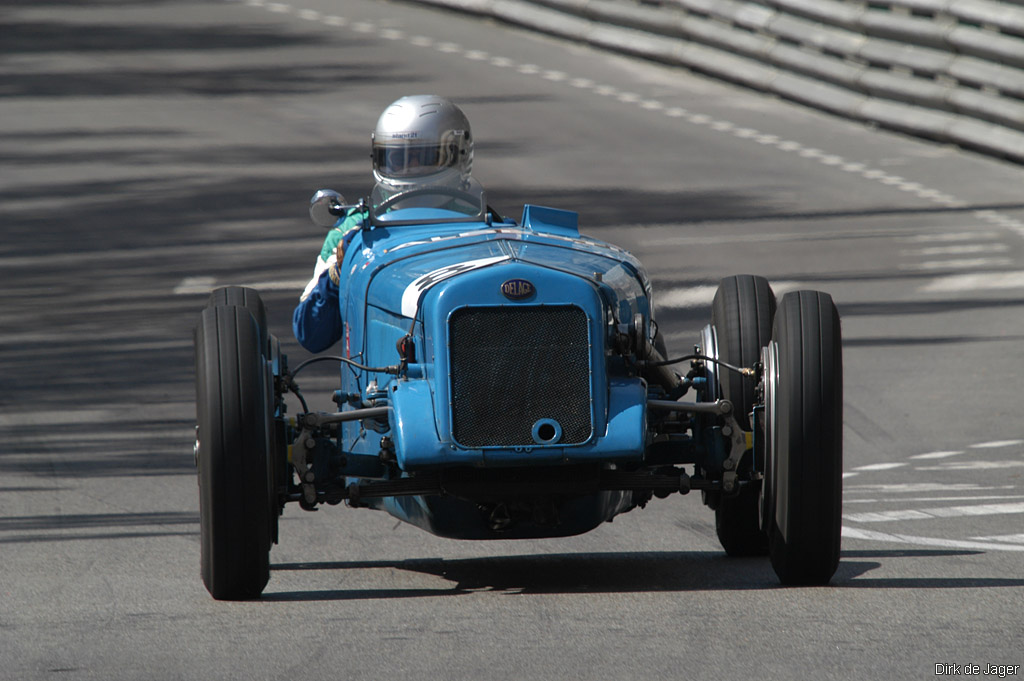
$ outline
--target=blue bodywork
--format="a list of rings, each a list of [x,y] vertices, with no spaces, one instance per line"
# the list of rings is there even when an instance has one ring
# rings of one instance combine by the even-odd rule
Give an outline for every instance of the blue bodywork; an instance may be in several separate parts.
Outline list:
[[[332,451],[329,464],[317,463],[317,477],[344,479],[349,504],[380,509],[440,536],[471,539],[561,536],[583,533],[648,500],[652,494],[597,484],[606,470],[638,470],[647,465],[652,436],[647,405],[653,389],[635,364],[637,348],[622,347],[652,327],[651,285],[641,264],[623,249],[579,234],[577,213],[527,204],[519,222],[487,215],[473,220],[460,211],[426,207],[393,208],[367,219],[349,244],[341,264],[340,309],[343,322],[342,354],[362,366],[343,365],[336,400],[343,411],[386,407],[386,416],[340,422],[335,436],[317,449]],[[444,492],[359,498],[358,487],[373,481],[410,481],[442,479]]]

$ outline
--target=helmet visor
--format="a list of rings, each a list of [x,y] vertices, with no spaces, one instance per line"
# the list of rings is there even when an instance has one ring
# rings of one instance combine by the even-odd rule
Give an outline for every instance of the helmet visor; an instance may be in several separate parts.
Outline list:
[[[406,143],[373,145],[373,167],[381,176],[393,178],[410,178],[426,176],[455,165],[458,160],[458,145],[433,144],[419,145]]]

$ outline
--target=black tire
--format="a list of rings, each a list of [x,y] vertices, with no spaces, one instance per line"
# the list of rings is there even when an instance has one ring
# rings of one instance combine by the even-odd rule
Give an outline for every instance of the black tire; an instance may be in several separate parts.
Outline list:
[[[269,351],[268,342],[268,326],[265,306],[259,294],[255,289],[237,286],[228,286],[212,290],[205,307],[230,306],[236,306],[244,308],[252,314],[259,330],[261,352],[266,356]]]
[[[843,387],[842,346],[839,315],[830,296],[816,291],[801,291],[784,295],[775,318],[773,340],[765,354],[766,445],[767,449],[764,512],[772,566],[783,585],[826,585],[838,567],[841,540]]]
[[[205,307],[215,307],[236,306],[244,308],[253,316],[259,330],[260,348],[266,359],[272,362],[280,362],[280,345],[276,338],[269,333],[266,308],[258,291],[252,288],[237,286],[227,286],[212,290]],[[283,422],[274,424],[271,431],[271,454],[268,458],[268,491],[272,506],[278,510],[270,515],[270,535],[273,544],[278,543],[279,529],[278,524],[281,508],[278,502],[277,490],[286,484],[288,464]],[[272,401],[267,404],[273,405]]]
[[[270,413],[268,405],[267,368],[262,355],[257,323],[247,309],[235,306],[214,306],[203,310],[195,335],[198,433],[198,470],[200,494],[201,570],[203,582],[215,599],[236,600],[258,598],[269,579],[270,517],[272,511],[268,490]]]
[[[766,278],[749,275],[738,275],[723,279],[720,283],[712,303],[711,323],[715,330],[718,359],[736,366],[749,367],[760,361],[761,350],[770,340],[776,305],[776,298]],[[759,520],[759,489],[748,487],[737,496],[721,498],[715,509],[716,532],[722,546],[728,555],[738,557],[768,554],[768,542]],[[717,369],[719,394],[733,403],[737,421],[744,430],[751,430],[749,415],[756,400],[755,380],[727,370]],[[748,457],[743,461],[748,472],[752,463]]]

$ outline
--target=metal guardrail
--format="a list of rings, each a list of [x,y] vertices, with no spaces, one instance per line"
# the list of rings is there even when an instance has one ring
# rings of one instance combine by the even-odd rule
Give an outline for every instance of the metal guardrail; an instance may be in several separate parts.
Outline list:
[[[1024,0],[758,0],[420,0],[427,3],[481,15],[623,53],[680,66],[777,95],[839,115],[1024,163]]]

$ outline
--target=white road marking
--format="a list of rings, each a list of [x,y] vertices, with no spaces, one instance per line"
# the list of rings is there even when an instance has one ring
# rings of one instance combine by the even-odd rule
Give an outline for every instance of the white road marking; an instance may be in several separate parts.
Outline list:
[[[907,465],[906,463],[898,462],[891,463],[882,463],[866,465],[853,468],[852,470],[860,472],[869,471],[877,471],[894,469]]]
[[[927,502],[932,503],[937,502],[962,501],[983,501],[1017,499],[1024,499],[1024,495],[989,495],[987,496],[959,496],[937,497],[901,498],[888,498],[844,499],[843,504],[874,503],[892,503]]]
[[[848,521],[860,523],[883,522],[906,520],[931,519],[933,516],[918,510],[906,509],[906,510],[870,512],[847,514],[843,514],[843,518]]]
[[[1024,467],[1024,460],[1005,460],[1003,461],[968,461],[947,463],[929,467],[916,467],[915,470],[922,471],[954,471],[977,470],[994,470],[1010,468]]]
[[[277,280],[257,282],[253,282],[240,284],[242,286],[255,289],[259,291],[280,290],[286,290],[295,291],[297,296],[302,291],[307,284],[309,280],[300,280]]]
[[[1014,489],[1014,485],[983,486],[973,483],[953,483],[920,482],[916,483],[870,484],[856,485],[844,488],[844,493],[887,493],[891,494],[937,492],[978,491],[989,490],[1003,490]]]
[[[899,241],[915,243],[932,243],[972,241],[977,241],[985,239],[994,239],[1002,236],[998,233],[993,231],[979,231],[952,232],[948,233],[928,234],[921,234],[898,238]]]
[[[995,290],[1018,289],[1024,288],[1024,272],[1017,271],[1015,272],[990,272],[954,275],[938,278],[920,288],[918,292],[929,293],[942,293],[972,290]]]
[[[929,257],[951,255],[963,255],[985,253],[1002,253],[1009,250],[1009,246],[1001,243],[974,243],[972,244],[963,244],[952,246],[934,246],[917,249],[901,251],[901,255],[908,256],[914,256]]]
[[[1011,543],[1005,543],[958,540],[886,533],[842,526],[842,537],[849,539],[860,539],[905,544],[962,549],[1008,551],[1024,551],[1024,545],[1018,545]]]
[[[941,459],[959,455],[963,453],[963,451],[938,451],[934,452],[926,453],[911,456],[908,458],[917,460],[934,459]]]
[[[188,295],[207,294],[218,286],[216,277],[202,276],[198,277],[186,277],[171,291],[176,295]],[[259,291],[280,290],[292,290],[300,293],[308,282],[304,279],[297,280],[274,280],[231,284],[255,289]]]
[[[973,537],[972,539],[982,541],[991,541],[1004,542],[1018,544],[1024,544],[1024,534],[1014,534],[1010,535]]]
[[[1016,446],[1024,444],[1024,440],[1020,439],[1015,439],[1013,440],[1002,440],[979,443],[970,445],[970,448],[977,449],[1004,448]]]
[[[657,306],[667,308],[689,308],[698,307],[711,304],[718,286],[709,285],[684,288],[677,288],[662,292],[656,295],[655,300]]]
[[[1024,514],[1024,503],[1017,503],[965,505],[924,509],[914,509],[878,512],[870,512],[844,515],[843,517],[852,522],[887,522],[903,520],[919,520],[989,515]]]
[[[901,265],[900,268],[904,270],[918,270],[923,271],[949,269],[979,269],[987,267],[1005,267],[1013,264],[1013,260],[1009,258],[961,258],[957,259],[929,261],[918,263],[909,263]]]
[[[216,281],[215,277],[202,276],[198,277],[185,277],[173,290],[173,294],[178,295],[203,294],[208,293],[213,289]]]

